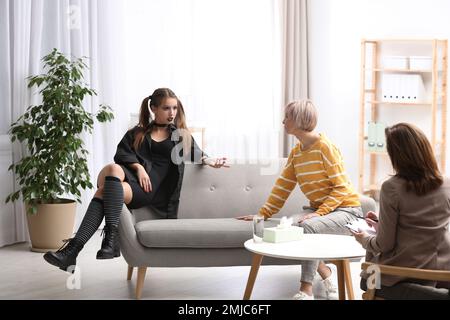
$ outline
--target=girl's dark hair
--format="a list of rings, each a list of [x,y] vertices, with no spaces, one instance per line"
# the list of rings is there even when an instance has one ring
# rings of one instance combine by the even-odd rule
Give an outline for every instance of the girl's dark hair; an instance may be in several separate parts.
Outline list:
[[[431,146],[426,136],[420,129],[413,125],[406,123],[400,123],[391,127],[387,127],[385,130],[388,153],[397,176],[405,180],[407,191],[413,191],[419,196],[427,194],[427,193],[440,187],[443,183],[443,178],[440,172]]]
[[[175,118],[175,124],[178,129],[180,129],[181,135],[183,138],[183,143],[190,143],[190,139],[187,137],[188,133],[186,122],[185,114],[183,106],[181,102],[172,90],[168,88],[158,88],[153,92],[151,96],[147,97],[142,101],[140,110],[138,127],[141,129],[137,133],[134,140],[133,146],[134,150],[138,150],[145,137],[151,131],[150,123],[153,119],[150,112],[150,107],[157,107],[161,106],[164,102],[166,98],[175,98],[177,101],[177,105],[178,109],[177,114]]]

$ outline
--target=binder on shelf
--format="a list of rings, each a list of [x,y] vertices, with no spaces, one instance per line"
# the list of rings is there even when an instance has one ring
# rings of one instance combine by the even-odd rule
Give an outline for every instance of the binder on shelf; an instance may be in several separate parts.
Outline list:
[[[376,151],[379,152],[386,152],[386,148],[385,129],[386,128],[385,124],[381,123],[377,123],[375,124],[376,130]]]
[[[396,86],[396,75],[394,74],[384,74],[382,75],[381,84],[381,89],[382,99],[380,99],[384,102],[395,102],[397,101],[395,96]]]
[[[376,141],[377,136],[376,135],[376,123],[374,122],[369,122],[368,125],[368,151],[372,151],[372,152],[377,150]]]
[[[416,103],[420,103],[425,102],[425,89],[422,77],[420,74],[383,74],[382,78],[381,89],[382,101],[387,102],[395,102]]]
[[[425,89],[423,81],[422,76],[418,74],[414,74],[416,75],[409,75],[408,83],[408,87],[409,91],[408,92],[411,96],[412,102],[415,102],[420,103],[425,102]]]

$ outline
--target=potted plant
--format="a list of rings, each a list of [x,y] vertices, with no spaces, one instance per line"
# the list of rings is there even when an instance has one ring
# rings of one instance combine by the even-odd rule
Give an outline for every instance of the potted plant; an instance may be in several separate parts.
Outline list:
[[[54,48],[53,51],[42,59],[46,73],[28,77],[28,88],[39,87],[42,104],[29,106],[24,114],[12,124],[9,131],[12,143],[17,140],[25,143],[27,151],[23,158],[9,167],[15,174],[20,188],[7,196],[6,202],[18,200],[21,195],[26,207],[29,232],[32,245],[31,250],[42,252],[57,249],[63,244],[62,240],[70,237],[73,232],[77,201],[81,203],[81,189],[92,188],[86,157],[88,152],[83,145],[81,134],[85,132],[92,133],[94,117],[101,122],[111,121],[113,115],[109,106],[101,105],[98,112],[94,114],[85,111],[82,104],[85,97],[97,94],[83,80],[83,71],[88,68],[83,58],[71,60]],[[63,198],[74,196],[75,200]]]

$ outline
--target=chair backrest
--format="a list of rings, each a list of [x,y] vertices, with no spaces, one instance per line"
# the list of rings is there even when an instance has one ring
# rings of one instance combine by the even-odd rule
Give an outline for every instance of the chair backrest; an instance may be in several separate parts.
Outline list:
[[[409,282],[405,282],[389,287],[382,287],[378,289],[372,288],[367,288],[362,296],[364,300],[387,299],[435,299],[450,300],[450,293],[449,289],[437,288]],[[415,279],[446,282],[450,283],[450,271],[446,270],[434,270],[420,269],[383,265],[377,265],[367,262],[361,264],[361,269],[367,272],[368,268],[372,266],[374,272],[379,272],[379,276],[386,275],[398,276]]]

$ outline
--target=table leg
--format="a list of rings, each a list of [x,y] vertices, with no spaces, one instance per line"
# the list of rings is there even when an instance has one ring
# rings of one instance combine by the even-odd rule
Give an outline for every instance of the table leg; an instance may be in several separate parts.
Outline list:
[[[245,300],[249,300],[252,292],[255,280],[256,280],[257,274],[263,258],[263,256],[258,254],[254,254],[252,261],[252,264],[247,283],[243,299]]]
[[[354,294],[352,280],[351,271],[349,261],[350,260],[346,259],[342,261],[344,272],[345,279],[345,283],[347,294],[348,301],[349,300],[354,300]]]
[[[343,260],[335,260],[331,262],[336,265],[337,271],[338,284],[338,288],[339,300],[345,300],[345,273]]]

